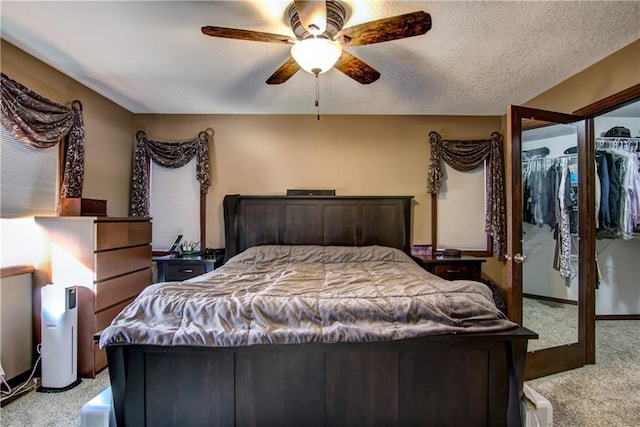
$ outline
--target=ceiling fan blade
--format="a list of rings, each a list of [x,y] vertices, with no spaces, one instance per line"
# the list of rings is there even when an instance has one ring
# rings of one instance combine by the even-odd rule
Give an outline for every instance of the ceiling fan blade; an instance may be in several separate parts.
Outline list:
[[[341,57],[338,60],[334,67],[346,75],[362,84],[369,84],[379,79],[380,73],[364,62],[347,52],[343,50]]]
[[[322,34],[326,29],[326,17],[327,13],[326,2],[325,0],[296,0],[294,1],[298,16],[303,27],[310,33],[315,35]],[[317,30],[310,30],[311,25],[317,27]]]
[[[242,40],[289,44],[293,44],[295,40],[288,36],[268,33],[255,31],[229,28],[212,26],[205,26],[201,28],[202,33],[208,36]]]
[[[337,36],[343,40],[343,45],[347,47],[352,46],[365,45],[383,42],[416,36],[424,34],[431,29],[431,16],[427,13],[423,11],[415,12],[377,20],[347,28],[342,30]]]
[[[289,58],[286,62],[277,69],[266,81],[266,83],[271,85],[284,83],[298,71],[300,70],[300,66],[298,64],[293,58]]]

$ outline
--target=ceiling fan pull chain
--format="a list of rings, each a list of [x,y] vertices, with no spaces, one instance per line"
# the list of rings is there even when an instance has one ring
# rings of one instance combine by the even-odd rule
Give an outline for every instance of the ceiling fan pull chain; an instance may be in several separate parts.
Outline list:
[[[316,84],[316,92],[315,105],[317,108],[317,120],[320,120],[319,99],[319,73],[317,72],[313,74],[315,74]]]

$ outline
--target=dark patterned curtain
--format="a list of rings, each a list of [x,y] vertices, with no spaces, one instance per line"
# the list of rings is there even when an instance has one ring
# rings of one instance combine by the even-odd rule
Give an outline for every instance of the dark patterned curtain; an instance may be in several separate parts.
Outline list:
[[[80,198],[82,193],[84,165],[84,125],[82,113],[82,104],[76,100],[72,102],[70,107],[52,101],[34,92],[2,73],[1,78],[1,101],[2,107],[1,122],[5,129],[12,134],[17,141],[34,149],[46,149],[54,146],[68,136],[68,144],[66,152],[62,186],[60,193],[60,198]]]
[[[208,150],[208,135],[206,131],[202,131],[195,139],[186,141],[166,142],[150,140],[142,130],[136,134],[132,180],[130,215],[136,217],[149,217],[149,168],[151,160],[164,167],[177,168],[184,166],[196,155],[196,178],[200,184],[201,193],[206,193],[211,183]]]
[[[504,187],[503,142],[501,134],[497,132],[492,133],[491,138],[486,140],[443,140],[437,132],[431,132],[429,136],[431,149],[428,174],[427,192],[434,194],[439,192],[442,175],[441,164],[441,159],[455,169],[464,172],[473,170],[483,165],[487,159],[486,206],[487,216],[485,226],[485,232],[493,236],[493,250],[498,259],[504,260],[506,253],[506,209]]]

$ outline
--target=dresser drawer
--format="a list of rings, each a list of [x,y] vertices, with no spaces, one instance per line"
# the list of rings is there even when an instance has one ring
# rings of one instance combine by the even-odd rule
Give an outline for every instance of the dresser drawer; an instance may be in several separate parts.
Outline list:
[[[151,283],[151,278],[152,274],[150,268],[146,268],[135,272],[104,281],[95,284],[95,311],[99,311],[136,296],[146,287]]]
[[[112,320],[130,303],[134,300],[132,299],[121,302],[117,305],[102,311],[95,313],[94,325],[94,329],[92,335],[104,329],[111,324]]]
[[[101,281],[129,273],[135,271],[151,267],[151,245],[141,246],[95,253],[95,281]]]
[[[193,277],[197,276],[206,272],[206,267],[204,264],[194,263],[172,263],[166,266],[165,281],[179,281],[186,280]]]
[[[126,221],[120,222],[117,221],[113,222],[96,222],[96,250],[98,251],[121,248],[132,246],[145,245],[151,243],[151,223],[148,221]]]
[[[475,273],[473,265],[458,263],[453,263],[451,264],[440,264],[433,266],[434,274],[442,278],[449,280],[459,280],[464,279],[471,280],[475,278]]]

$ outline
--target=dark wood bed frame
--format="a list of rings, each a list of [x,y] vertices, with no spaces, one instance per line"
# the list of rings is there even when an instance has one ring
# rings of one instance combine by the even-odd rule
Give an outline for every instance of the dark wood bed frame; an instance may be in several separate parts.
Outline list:
[[[107,345],[107,355],[116,418],[118,426],[169,425],[192,426],[317,426],[378,425],[477,426],[521,426],[521,404],[527,341],[538,336],[524,327],[505,332],[482,334],[431,336],[408,340],[376,343],[321,343],[294,345],[264,345],[230,348],[168,347],[136,345]],[[251,246],[263,244],[382,245],[396,247],[410,254],[411,197],[251,196],[226,196],[224,205],[227,258]]]

